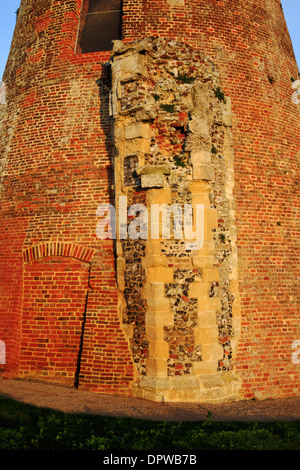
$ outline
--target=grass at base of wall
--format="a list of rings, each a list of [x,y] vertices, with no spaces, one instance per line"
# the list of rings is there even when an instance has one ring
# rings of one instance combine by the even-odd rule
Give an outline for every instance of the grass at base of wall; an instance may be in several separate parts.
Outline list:
[[[222,450],[300,450],[300,421],[263,423],[259,422],[214,422],[209,415],[205,421],[197,422],[163,422],[82,414],[68,414],[48,409],[36,407],[18,402],[4,397],[0,397],[0,450],[79,450],[88,451],[92,450],[143,451],[153,450],[166,452],[173,451]]]

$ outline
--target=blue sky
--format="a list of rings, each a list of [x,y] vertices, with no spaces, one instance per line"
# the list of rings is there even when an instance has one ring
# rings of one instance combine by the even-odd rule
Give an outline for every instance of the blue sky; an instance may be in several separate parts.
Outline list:
[[[15,25],[16,15],[15,13],[20,4],[20,0],[0,0],[0,75],[0,81],[2,77],[9,52],[11,42]],[[300,0],[281,0],[292,41],[298,65],[300,68]]]

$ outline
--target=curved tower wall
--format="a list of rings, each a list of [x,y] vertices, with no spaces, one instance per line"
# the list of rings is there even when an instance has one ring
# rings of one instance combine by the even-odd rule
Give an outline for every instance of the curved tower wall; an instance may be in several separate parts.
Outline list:
[[[55,381],[95,390],[125,394],[138,393],[159,400],[162,395],[176,400],[176,393],[170,393],[170,386],[181,390],[180,399],[218,399],[226,396],[217,395],[226,382],[227,372],[234,383],[234,397],[259,398],[299,395],[299,365],[297,364],[296,343],[300,339],[297,301],[297,204],[300,106],[292,101],[292,81],[298,78],[298,71],[280,2],[276,0],[225,1],[222,2],[183,0],[123,1],[122,46],[117,45],[112,55],[110,50],[83,55],[78,47],[80,15],[87,9],[81,1],[59,2],[22,0],[4,79],[7,104],[1,105],[1,282],[0,339],[6,343],[6,364],[3,365],[3,375]],[[118,72],[113,65],[127,55],[132,42],[155,37],[170,44],[187,44],[200,61],[211,64],[211,74],[217,74],[215,88],[224,93],[230,126],[224,117],[218,136],[228,134],[230,143],[211,147],[211,161],[221,179],[222,167],[226,175],[226,181],[197,177],[197,199],[216,212],[214,251],[205,255],[217,257],[217,265],[201,266],[203,276],[195,289],[199,304],[201,297],[218,297],[215,306],[197,312],[204,322],[197,325],[204,370],[199,365],[182,374],[178,366],[178,378],[171,383],[170,373],[161,364],[170,360],[170,344],[160,335],[173,321],[170,319],[153,333],[149,312],[154,312],[154,318],[164,318],[164,307],[154,307],[147,299],[158,299],[158,305],[169,303],[168,291],[153,293],[154,284],[171,285],[174,280],[161,277],[162,267],[149,264],[155,253],[142,262],[140,299],[146,301],[146,311],[140,306],[133,321],[125,322],[126,294],[120,269],[126,273],[126,257],[120,256],[120,240],[99,239],[96,230],[99,204],[115,204],[119,181],[124,175],[117,165],[126,156],[122,154],[124,139],[116,132],[119,126],[126,131],[127,119],[110,111],[111,91],[109,59],[115,80]],[[231,287],[224,298],[213,269],[219,270],[227,256],[231,256],[224,283]],[[204,345],[214,342],[215,355],[203,361]],[[195,395],[195,387],[205,388],[206,381],[211,394]],[[226,221],[217,201],[228,201]],[[167,188],[152,189],[152,195],[167,193]],[[146,371],[141,381],[140,359],[142,356]],[[226,336],[221,322],[231,325]],[[219,366],[214,371],[207,366],[208,361]],[[133,191],[145,202],[143,191]],[[209,335],[219,331],[215,340],[208,340]],[[177,349],[175,363],[180,366],[180,355]],[[140,47],[139,57],[149,58]],[[192,389],[190,396],[182,391],[185,387]],[[194,385],[186,385],[189,374]],[[211,325],[211,311],[217,320]],[[138,360],[133,347],[139,347]],[[149,149],[137,148],[144,155]],[[200,341],[207,325],[210,328]],[[144,191],[149,203],[149,190]],[[199,169],[199,160],[193,165]],[[224,245],[216,249],[217,242]]]
[[[6,344],[7,374],[22,377],[28,377],[73,385],[76,375],[78,384],[97,390],[128,393],[134,372],[130,349],[119,319],[113,241],[109,240],[100,243],[96,235],[97,218],[96,211],[99,204],[109,202],[112,197],[112,177],[110,123],[108,108],[108,84],[103,73],[103,64],[109,60],[110,51],[88,56],[74,54],[82,2],[26,1],[21,3],[11,50],[4,77],[7,100],[7,129],[3,128],[4,139],[1,205],[1,254],[1,336]],[[95,82],[102,77],[104,85],[100,88]]]

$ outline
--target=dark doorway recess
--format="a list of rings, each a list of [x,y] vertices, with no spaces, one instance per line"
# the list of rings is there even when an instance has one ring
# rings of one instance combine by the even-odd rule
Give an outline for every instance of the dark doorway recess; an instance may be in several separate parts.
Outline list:
[[[82,54],[101,51],[108,51],[112,49],[112,40],[116,40],[121,39],[122,15],[122,0],[84,0],[80,25],[79,30],[79,49]]]

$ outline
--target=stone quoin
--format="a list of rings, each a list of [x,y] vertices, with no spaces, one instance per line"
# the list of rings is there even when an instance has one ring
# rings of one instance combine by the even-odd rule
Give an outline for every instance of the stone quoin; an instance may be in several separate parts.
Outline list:
[[[299,396],[300,382],[299,347],[299,178],[300,134],[299,73],[280,0],[71,0],[67,2],[22,0],[1,88],[0,115],[0,373],[2,377],[44,381],[96,392],[168,401],[213,402],[254,398],[259,399]],[[190,207],[190,227],[195,229],[197,205],[203,209],[203,236],[200,244],[192,246],[187,236],[178,237],[177,210]],[[105,213],[98,208],[111,207],[116,215],[114,237],[99,237],[99,230]],[[154,220],[148,211],[145,225],[139,211],[126,212],[129,207],[171,207],[173,215],[165,222],[163,210]],[[141,232],[139,238],[125,237],[130,226]]]

